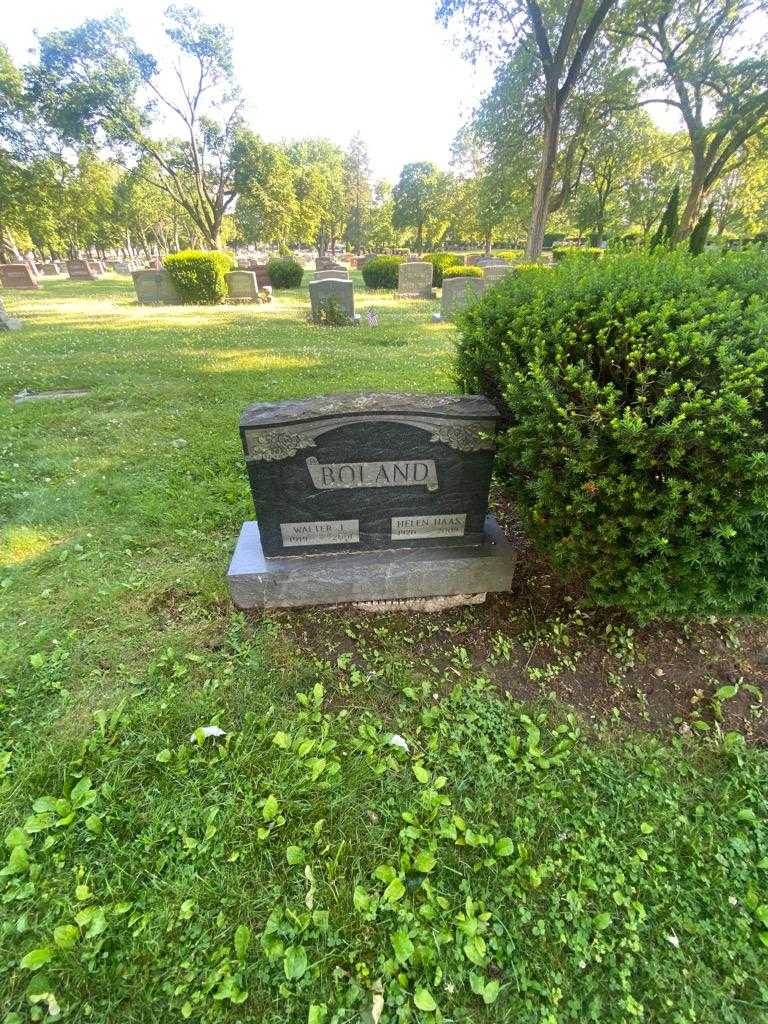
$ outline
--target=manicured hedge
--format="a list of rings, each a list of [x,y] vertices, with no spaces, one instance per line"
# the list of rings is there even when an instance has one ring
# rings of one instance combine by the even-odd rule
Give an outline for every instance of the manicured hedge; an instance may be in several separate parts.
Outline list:
[[[234,262],[231,254],[225,252],[185,250],[177,253],[167,255],[164,260],[164,266],[183,303],[194,304],[216,304],[221,302],[227,294],[225,274],[232,269]]]
[[[598,259],[604,255],[604,250],[598,247],[576,246],[557,247],[552,249],[553,261],[560,262],[569,258]]]
[[[423,255],[423,261],[432,263],[433,267],[433,285],[436,287],[441,287],[443,282],[444,271],[450,267],[461,265],[456,254],[443,252],[431,253]]]
[[[273,288],[278,289],[287,289],[300,287],[304,272],[302,266],[292,258],[275,258],[268,261],[267,268]]]
[[[367,288],[372,289],[396,289],[398,285],[398,269],[405,257],[381,255],[366,262],[362,268],[362,276]]]
[[[480,277],[484,276],[483,268],[474,266],[452,265],[445,268],[442,274],[443,279],[454,277]]]
[[[523,250],[504,250],[502,251],[495,251],[491,253],[493,259],[502,259],[510,261],[521,259],[524,254]]]
[[[551,271],[517,271],[457,316],[461,334],[456,371],[462,390],[483,392],[503,405],[508,420],[500,440],[498,467],[534,541],[564,572],[583,579],[596,603],[623,606],[641,618],[768,612],[768,254],[751,251],[694,257],[680,252],[621,254],[596,260],[566,260]]]

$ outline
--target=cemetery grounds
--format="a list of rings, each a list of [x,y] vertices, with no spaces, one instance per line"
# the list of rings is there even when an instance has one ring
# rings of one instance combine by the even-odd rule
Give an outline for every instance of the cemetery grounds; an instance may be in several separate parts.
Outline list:
[[[501,494],[495,508],[522,551],[513,592],[480,606],[438,614],[378,615],[336,610],[243,615],[229,607],[224,577],[241,522],[253,516],[236,423],[247,402],[354,389],[449,391],[455,327],[430,322],[434,304],[366,293],[355,273],[360,327],[320,328],[306,323],[307,291],[279,293],[272,307],[138,308],[130,280],[109,275],[94,283],[45,280],[39,293],[3,292],[8,312],[27,321],[22,331],[0,335],[0,702],[0,818],[4,843],[0,881],[0,1021],[250,1021],[330,1024],[349,1021],[628,1022],[764,1022],[768,1017],[768,725],[763,706],[768,668],[766,624],[723,621],[637,629],[628,619],[591,609],[527,547]],[[12,403],[14,392],[54,387],[92,389],[86,397]]]

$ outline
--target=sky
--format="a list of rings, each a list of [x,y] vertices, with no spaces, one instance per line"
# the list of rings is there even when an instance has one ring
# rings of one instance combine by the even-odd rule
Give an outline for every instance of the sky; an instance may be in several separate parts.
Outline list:
[[[291,0],[282,2],[196,0],[206,20],[223,22],[233,28],[236,77],[247,101],[246,120],[268,142],[320,135],[345,148],[357,130],[367,143],[374,177],[395,182],[403,163],[427,159],[448,170],[453,137],[490,83],[489,69],[474,70],[455,49],[450,32],[434,21],[434,0]],[[81,0],[69,5],[57,0],[35,0],[27,6],[13,3],[13,17],[2,20],[0,37],[18,64],[34,59],[35,30],[41,34],[122,9],[141,45],[156,53],[163,39],[162,13],[168,3],[135,0],[123,5],[105,0]]]

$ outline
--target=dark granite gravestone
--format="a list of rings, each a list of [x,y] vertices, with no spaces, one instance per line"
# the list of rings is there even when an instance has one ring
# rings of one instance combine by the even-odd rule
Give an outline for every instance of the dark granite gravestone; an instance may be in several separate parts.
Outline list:
[[[379,601],[478,593],[509,588],[515,556],[486,511],[493,463],[497,409],[482,396],[349,393],[308,399],[258,403],[247,407],[239,426],[258,523],[245,523],[229,575],[231,593],[238,607],[284,606],[351,601]]]
[[[0,264],[0,283],[5,289],[22,290],[36,290],[40,288],[36,273],[34,275],[26,263],[19,263],[17,264]]]

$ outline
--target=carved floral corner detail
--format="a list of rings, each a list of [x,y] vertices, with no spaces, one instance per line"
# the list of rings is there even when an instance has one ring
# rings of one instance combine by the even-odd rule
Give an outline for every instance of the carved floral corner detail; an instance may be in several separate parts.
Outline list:
[[[494,436],[484,434],[476,428],[472,428],[446,425],[435,427],[430,441],[439,441],[459,451],[466,452],[478,450],[489,450],[494,448]]]
[[[304,449],[316,447],[316,441],[312,435],[304,433],[290,433],[278,431],[262,431],[253,431],[248,438],[248,447],[250,458],[259,461],[276,461],[291,457]]]

